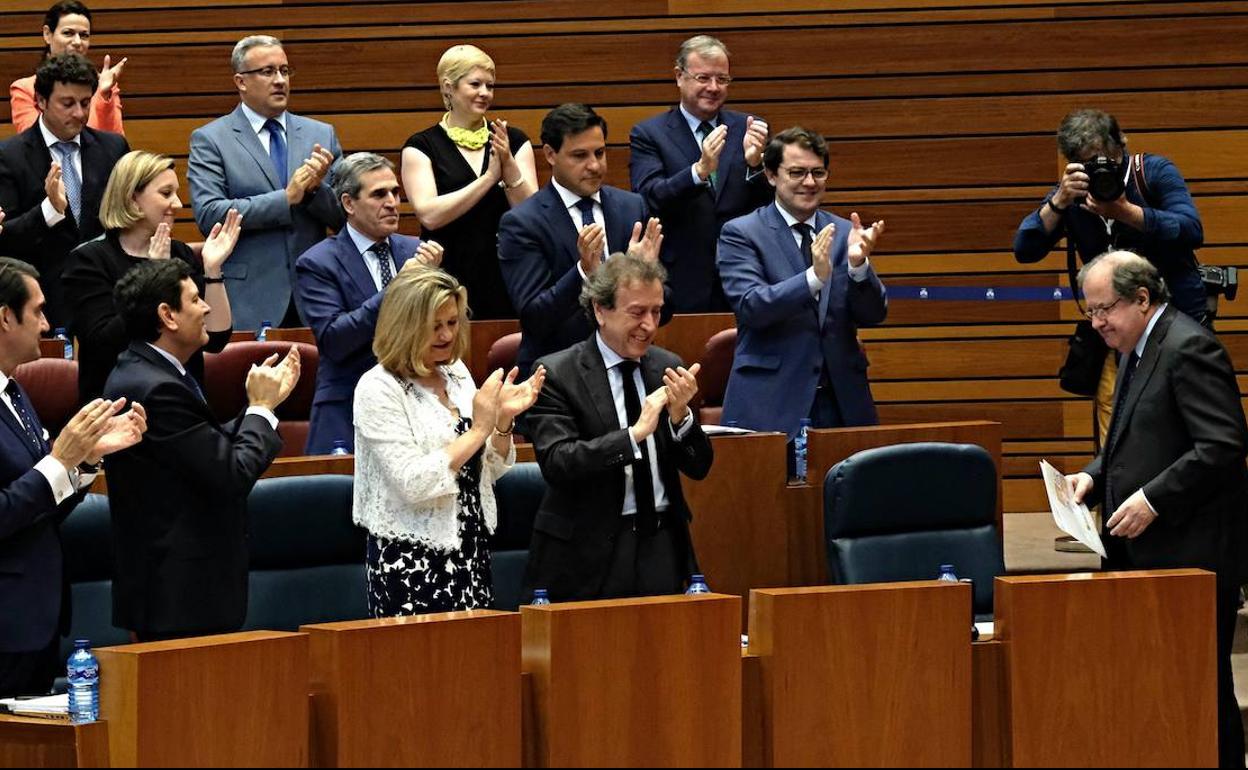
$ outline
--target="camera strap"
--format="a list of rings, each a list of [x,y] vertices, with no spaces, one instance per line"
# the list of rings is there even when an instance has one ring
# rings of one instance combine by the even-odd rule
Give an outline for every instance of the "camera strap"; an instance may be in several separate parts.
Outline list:
[[[1142,152],[1132,155],[1129,163],[1131,176],[1134,181],[1136,187],[1147,205],[1151,208],[1156,208],[1152,201],[1144,167],[1144,155]]]

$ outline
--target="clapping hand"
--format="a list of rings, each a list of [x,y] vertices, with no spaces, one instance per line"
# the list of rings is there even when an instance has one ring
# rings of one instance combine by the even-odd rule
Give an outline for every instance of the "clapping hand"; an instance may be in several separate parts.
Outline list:
[[[668,403],[670,397],[668,388],[663,386],[658,388],[647,396],[643,402],[640,416],[637,421],[630,429],[632,437],[639,445],[647,439],[657,429],[659,417]]]
[[[62,176],[61,164],[56,161],[52,161],[49,171],[45,178],[45,193],[53,208],[60,214],[65,214],[68,205],[68,201]]]
[[[287,399],[297,383],[301,372],[301,361],[297,346],[292,345],[289,351],[280,363],[276,363],[279,354],[270,355],[264,362],[252,366],[246,380],[246,390],[250,406],[274,410]]]
[[[504,371],[500,368],[492,372],[480,386],[473,398],[473,427],[483,437],[488,436],[487,432],[496,427],[500,418],[500,397],[504,382]]]
[[[710,176],[717,171],[719,160],[726,142],[728,129],[727,125],[722,123],[706,136],[701,145],[701,155],[694,167],[694,172],[703,180],[709,180]]]
[[[606,243],[606,237],[604,228],[596,222],[582,228],[577,239],[577,246],[581,270],[587,276],[592,275],[602,261]]]
[[[444,253],[444,249],[441,245],[434,241],[428,240],[423,240],[415,253],[416,261],[421,264],[433,267],[440,266]]]
[[[534,373],[523,383],[515,384],[514,380],[520,370],[514,366],[501,385],[499,396],[499,406],[497,418],[497,430],[502,433],[509,433],[514,424],[515,417],[529,408],[534,404],[544,384],[546,373],[545,368],[539,365]]]
[[[819,281],[826,284],[830,278],[832,269],[831,262],[831,246],[835,237],[836,231],[835,223],[830,223],[818,232],[812,242],[811,252],[812,258],[812,266]]]
[[[224,221],[215,224],[202,247],[201,253],[205,274],[211,277],[219,277],[222,265],[227,261],[236,245],[240,236],[242,215],[236,209],[229,209]]]
[[[96,443],[93,454],[88,456],[88,459],[100,458],[128,448],[139,443],[147,428],[146,409],[136,401],[125,414],[114,414],[108,421],[105,432]],[[119,405],[124,406],[125,399],[119,399]]]
[[[688,416],[689,404],[696,393],[698,388],[696,377],[700,370],[700,363],[695,363],[688,368],[680,367],[675,369],[667,368],[664,373],[663,380],[668,393],[668,399],[667,408],[670,421],[674,424],[679,424]]]
[[[96,399],[88,403],[75,414],[53,443],[51,454],[68,471],[75,468],[85,460],[90,459],[96,463],[102,455],[96,453],[99,442],[109,431],[112,418],[124,407],[126,399],[122,398],[115,401]]]
[[[763,162],[763,152],[768,140],[769,128],[767,122],[749,115],[746,125],[746,131],[743,142],[744,157],[748,167],[757,169]]]
[[[99,72],[97,91],[106,100],[111,98],[113,90],[118,86],[122,72],[129,58],[123,58],[115,65],[111,65],[111,59],[110,55],[105,55],[102,67]]]
[[[149,241],[148,253],[148,257],[154,260],[169,259],[171,254],[171,225],[166,222],[162,222],[156,226],[155,232]]]
[[[635,222],[627,249],[627,253],[634,256],[639,256],[648,262],[658,262],[663,238],[661,224],[658,218],[651,217],[646,224],[644,234],[642,230],[642,222]]]
[[[851,213],[852,228],[848,240],[848,259],[851,267],[858,267],[863,265],[872,252],[880,235],[884,232],[885,224],[883,220],[874,222],[870,228],[863,228],[858,213]]]

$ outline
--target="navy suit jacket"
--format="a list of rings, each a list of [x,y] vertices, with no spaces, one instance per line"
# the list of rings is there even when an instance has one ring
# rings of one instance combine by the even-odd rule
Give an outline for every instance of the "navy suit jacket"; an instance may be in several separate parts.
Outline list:
[[[329,454],[335,440],[343,440],[353,449],[353,397],[359,378],[377,363],[372,347],[377,320],[384,292],[378,290],[360,253],[345,226],[339,233],[318,243],[301,255],[296,264],[298,302],[314,334],[320,354],[306,454]],[[396,270],[414,255],[421,241],[417,238],[396,234],[389,239]]]
[[[5,405],[0,404],[0,502],[0,652],[29,652],[43,649],[59,630],[67,630],[69,606],[63,599],[65,590],[61,544],[57,527],[86,494],[81,492],[56,507],[50,483],[33,466],[51,451],[43,428],[32,409],[36,430],[45,436],[41,452],[36,452],[16,418]],[[31,401],[22,388],[27,404]]]
[[[595,328],[578,302],[583,282],[577,268],[579,257],[577,246],[578,231],[553,185],[549,184],[529,199],[505,213],[501,220],[499,234],[499,258],[505,283],[520,320],[522,335],[517,361],[524,377],[538,357],[564,349],[587,338]],[[604,217],[609,253],[626,251],[635,222],[646,222],[648,215],[641,195],[604,185],[600,196]]]
[[[761,169],[750,176],[742,150],[748,115],[722,109],[719,120],[728,127],[727,143],[720,155],[715,188],[695,183],[690,167],[699,160],[702,152],[679,107],[634,125],[630,138],[630,181],[632,189],[643,196],[651,213],[662,220],[664,237],[661,258],[668,271],[674,313],[725,312],[730,309],[723,294],[716,262],[717,239],[725,222],[761,207],[773,200],[774,192]]]
[[[817,303],[807,286],[805,262],[793,234],[774,203],[726,224],[719,239],[718,262],[726,294],[737,318],[738,342],[723,405],[723,422],[736,421],[742,428],[785,432],[791,439],[811,407],[822,368],[827,368],[840,412],[847,426],[877,424],[878,418],[867,378],[867,360],[857,341],[857,327],[881,324],[888,313],[885,288],[872,268],[864,281],[856,282],[849,278],[847,256],[850,221],[821,210],[816,214],[816,232],[835,221],[836,233],[832,247],[832,274]]]

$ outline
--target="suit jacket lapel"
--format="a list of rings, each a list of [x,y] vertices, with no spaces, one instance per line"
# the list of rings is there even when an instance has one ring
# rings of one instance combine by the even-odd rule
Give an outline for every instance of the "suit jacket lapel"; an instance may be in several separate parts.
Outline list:
[[[620,221],[625,218],[620,210],[620,201],[615,197],[614,190],[604,185],[599,193],[604,217],[604,227],[607,237],[607,255],[625,251],[631,238],[632,227],[636,223]]]
[[[286,112],[286,132],[288,156],[287,161],[288,173],[293,174],[299,163],[311,155],[312,148],[306,137],[305,130],[305,124],[302,117]],[[291,162],[298,159],[298,163],[293,166]]]
[[[595,338],[591,336],[587,341],[580,343],[581,348],[576,358],[585,394],[594,407],[600,421],[598,435],[619,429],[619,419],[615,409],[615,403],[602,356],[597,346]]]
[[[720,161],[717,171],[717,177],[718,183],[715,189],[715,195],[717,202],[729,178],[738,174],[744,177],[744,171],[737,166],[738,157],[744,165],[744,156],[740,150],[744,140],[744,120],[736,115],[729,116],[728,112],[720,110],[720,123],[728,126],[728,134],[726,138],[726,144],[720,156]]]
[[[1174,316],[1178,311],[1170,306],[1155,325],[1145,344],[1144,352],[1136,366],[1136,370],[1120,408],[1122,413],[1113,416],[1112,420],[1109,453],[1116,449],[1129,427],[1131,417],[1158,364],[1160,345],[1168,332]],[[1115,391],[1117,395],[1125,377],[1125,371],[1120,370]]]
[[[777,248],[777,253],[782,255],[790,267],[790,271],[786,277],[805,271],[807,267],[803,256],[791,229],[787,224],[777,208],[777,204],[773,204],[765,210],[764,215],[773,231],[773,235]]]
[[[701,156],[701,150],[697,143],[696,139],[679,107],[675,107],[669,113],[667,124],[669,133],[674,139],[676,146],[690,165],[697,162]]]
[[[284,184],[279,183],[272,161],[244,113],[241,104],[231,116],[236,139],[240,145],[253,159],[273,189],[282,189]],[[289,157],[289,139],[288,141],[288,159]]]
[[[376,293],[376,285],[373,278],[346,227],[344,226],[335,237],[336,242],[335,257],[355,290],[355,296],[346,298],[351,306],[357,306]]]
[[[84,129],[81,134],[82,184],[82,201],[84,211],[90,208],[98,210],[98,203],[102,198],[102,194],[107,181],[107,176],[100,173],[106,165],[101,156],[102,149],[97,139],[90,129]]]
[[[20,423],[14,413],[6,406],[0,404],[0,420],[12,431],[19,442],[33,461],[38,461],[47,453],[46,448],[43,453],[37,455],[28,435],[25,429]],[[35,422],[34,429],[41,434],[42,427],[36,414],[33,418]],[[23,394],[27,404],[31,403],[28,396],[23,389]],[[43,443],[42,436],[40,435],[41,444]]]
[[[551,272],[556,278],[566,269],[577,262],[579,258],[576,243],[579,234],[558,192],[552,184],[547,185],[542,192],[545,196],[540,200],[545,213],[543,218],[547,227],[551,228],[552,238],[562,259],[551,264]]]

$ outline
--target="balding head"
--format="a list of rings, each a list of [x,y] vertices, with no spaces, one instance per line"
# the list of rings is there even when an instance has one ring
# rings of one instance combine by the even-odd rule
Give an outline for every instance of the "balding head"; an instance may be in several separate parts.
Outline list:
[[[1099,256],[1084,266],[1080,272],[1078,278],[1094,327],[1106,341],[1107,345],[1120,353],[1126,354],[1133,350],[1159,307],[1170,300],[1168,288],[1156,267],[1146,259],[1130,251],[1112,251]]]

